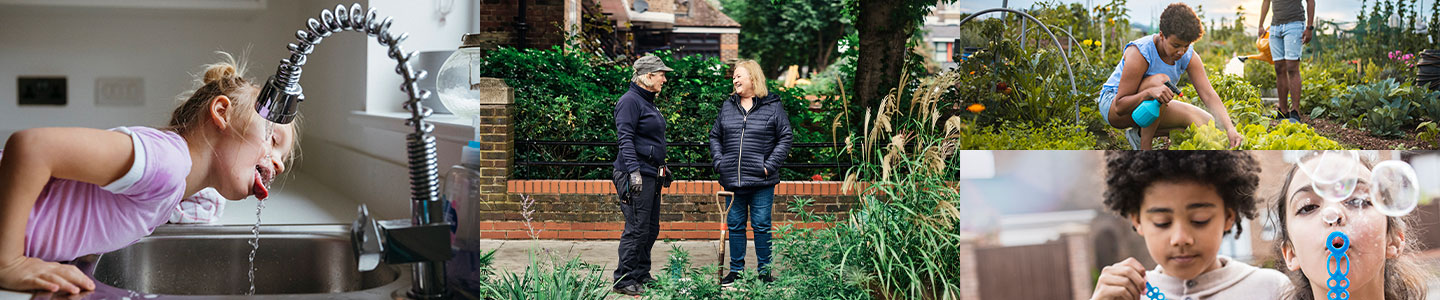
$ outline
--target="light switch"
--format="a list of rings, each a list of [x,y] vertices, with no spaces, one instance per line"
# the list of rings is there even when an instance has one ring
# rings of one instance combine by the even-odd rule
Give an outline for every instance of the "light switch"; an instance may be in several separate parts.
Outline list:
[[[22,76],[17,78],[17,105],[52,105],[65,106],[68,101],[68,91],[66,78],[62,76]]]
[[[142,77],[97,77],[95,85],[95,106],[144,106],[144,86]]]

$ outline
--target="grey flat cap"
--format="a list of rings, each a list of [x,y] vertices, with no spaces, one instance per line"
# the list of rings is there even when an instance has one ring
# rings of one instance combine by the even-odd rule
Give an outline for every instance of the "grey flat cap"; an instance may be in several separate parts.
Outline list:
[[[633,67],[636,76],[637,75],[647,74],[659,71],[669,72],[674,70],[664,65],[664,64],[659,57],[647,54],[634,62]]]

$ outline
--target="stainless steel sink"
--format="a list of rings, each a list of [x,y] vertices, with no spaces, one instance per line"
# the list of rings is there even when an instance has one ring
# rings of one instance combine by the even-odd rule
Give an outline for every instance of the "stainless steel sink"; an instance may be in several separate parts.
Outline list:
[[[244,296],[250,286],[248,275],[251,233],[251,226],[167,225],[159,228],[151,235],[126,248],[96,256],[87,256],[74,263],[95,279],[97,286],[94,297],[108,295],[138,298],[333,298],[390,299],[409,286],[409,272],[392,265],[384,265],[371,272],[358,272],[349,238],[348,225],[264,225],[260,231],[260,246],[255,258],[255,296]]]

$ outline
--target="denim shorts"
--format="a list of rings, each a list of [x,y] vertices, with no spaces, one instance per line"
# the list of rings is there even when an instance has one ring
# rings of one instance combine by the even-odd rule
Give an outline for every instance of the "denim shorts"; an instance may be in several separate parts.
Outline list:
[[[1289,60],[1294,61],[1300,59],[1303,49],[1303,36],[1306,26],[1304,21],[1297,21],[1279,25],[1272,25],[1269,30],[1270,38],[1270,49],[1273,60]]]
[[[1108,118],[1112,103],[1115,99],[1117,92],[1117,87],[1103,87],[1099,95],[1096,99],[1098,106],[1099,112],[1102,116],[1102,119],[1105,120],[1107,125],[1111,123]]]

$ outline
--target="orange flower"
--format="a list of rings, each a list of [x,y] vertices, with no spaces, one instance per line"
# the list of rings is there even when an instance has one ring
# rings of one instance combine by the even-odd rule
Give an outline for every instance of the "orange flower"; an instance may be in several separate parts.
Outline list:
[[[969,75],[973,75],[977,72],[974,71],[971,71],[970,70]]]
[[[972,104],[967,107],[967,110],[973,113],[979,113],[985,110],[985,106],[981,104],[975,103],[977,104]]]

